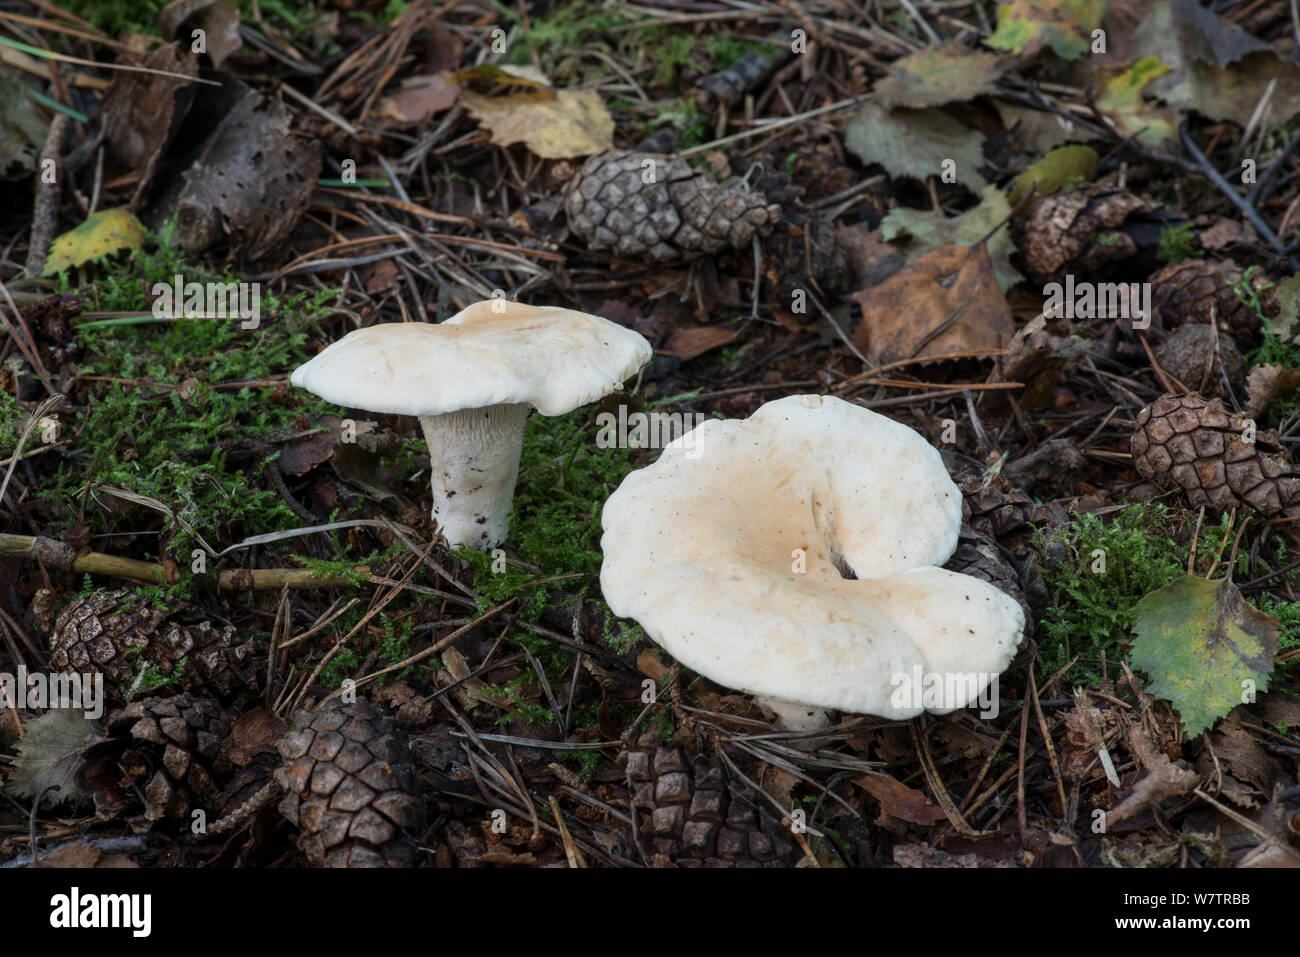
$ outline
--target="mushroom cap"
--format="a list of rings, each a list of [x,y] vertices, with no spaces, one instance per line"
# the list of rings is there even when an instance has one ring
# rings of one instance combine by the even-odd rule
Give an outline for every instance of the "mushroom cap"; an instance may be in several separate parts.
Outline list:
[[[601,586],[613,613],[638,620],[651,638],[689,668],[727,687],[811,706],[900,718],[964,707],[1008,664],[1023,636],[1024,615],[1016,601],[982,580],[938,568],[956,548],[961,521],[961,497],[935,449],[911,428],[831,396],[793,396],[766,404],[747,420],[710,420],[669,444],[656,464],[630,474],[604,505]],[[982,683],[936,706],[894,699],[900,678],[911,678],[918,665],[927,676],[983,675]],[[806,570],[794,570],[801,549]]]
[[[609,320],[565,308],[533,306],[502,300],[486,300],[475,303],[440,324],[414,322],[381,324],[354,330],[293,371],[290,382],[341,406],[380,412],[426,416],[504,404],[527,403],[546,416],[561,415],[613,392],[652,357],[652,348],[642,336]]]

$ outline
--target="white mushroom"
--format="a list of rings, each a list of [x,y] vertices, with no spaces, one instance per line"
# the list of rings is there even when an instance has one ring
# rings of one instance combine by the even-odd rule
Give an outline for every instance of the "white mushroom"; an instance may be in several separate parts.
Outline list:
[[[561,415],[615,391],[653,356],[649,343],[637,333],[600,317],[556,307],[535,307],[498,299],[477,302],[440,324],[416,323],[379,324],[351,332],[293,371],[291,382],[343,407],[419,416],[432,460],[433,516],[447,543],[487,548],[505,540],[519,464],[524,425],[531,406],[545,416]]]
[[[860,407],[829,397],[793,396],[766,404],[747,420],[711,420],[667,446],[657,463],[629,475],[603,507],[601,590],[614,614],[638,620],[651,638],[689,668],[722,685],[775,700],[777,715],[801,714],[797,726],[818,727],[817,708],[905,719],[927,710],[941,714],[967,706],[1007,667],[1024,634],[1024,615],[1016,601],[982,580],[940,569],[956,548],[961,522],[961,494],[950,478],[937,451],[913,430]],[[947,692],[930,698],[914,694],[913,678],[923,677]]]

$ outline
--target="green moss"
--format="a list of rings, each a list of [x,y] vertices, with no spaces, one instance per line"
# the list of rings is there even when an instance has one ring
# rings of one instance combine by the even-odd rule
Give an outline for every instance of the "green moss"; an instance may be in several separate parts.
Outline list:
[[[1267,594],[1252,597],[1252,601],[1260,611],[1278,618],[1281,623],[1281,631],[1279,637],[1279,650],[1283,651],[1300,647],[1300,602],[1286,602]]]
[[[294,393],[291,402],[270,402],[271,387],[230,387],[225,384],[281,376],[307,358],[305,343],[336,294],[279,296],[263,289],[261,326],[245,331],[237,321],[189,320],[154,322],[143,317],[78,323],[77,336],[81,345],[77,373],[117,380],[99,384],[82,411],[64,423],[64,435],[77,437],[68,458],[44,476],[40,496],[66,528],[78,521],[87,490],[112,485],[158,501],[170,512],[155,558],[168,553],[188,571],[199,534],[212,545],[250,534],[293,528],[302,523],[278,493],[263,487],[262,469],[274,464],[229,466],[226,448],[233,439],[273,437],[294,431],[296,416],[318,417],[328,406],[305,393]],[[125,268],[105,274],[94,286],[81,291],[88,311],[149,313],[148,289],[179,274],[204,283],[221,277],[189,264],[160,242],[157,252],[135,252]],[[92,534],[110,530],[111,514],[103,508],[87,507],[84,512]]]
[[[715,34],[709,35],[703,42],[714,71],[725,70],[746,54],[753,52],[776,53],[776,48],[770,44],[745,40],[728,34]]]
[[[510,523],[510,538],[523,562],[541,569],[541,574],[511,565],[495,572],[493,553],[464,548],[457,553],[474,569],[476,590],[487,606],[518,596],[524,616],[533,618],[547,606],[548,600],[557,590],[571,594],[589,586],[600,569],[600,513],[605,501],[635,464],[636,449],[599,449],[596,444],[597,429],[589,420],[590,410],[581,409],[559,417],[530,416],[525,430],[520,471]]]
[[[1196,234],[1194,226],[1191,222],[1162,230],[1156,255],[1159,262],[1166,263],[1175,263],[1202,256],[1202,252],[1192,244]]]
[[[1042,580],[1047,592],[1047,608],[1039,624],[1039,670],[1045,674],[1055,672],[1077,654],[1083,659],[1116,661],[1122,657],[1122,648],[1131,638],[1134,605],[1146,594],[1174,581],[1186,571],[1187,546],[1179,542],[1181,535],[1191,536],[1180,517],[1163,505],[1132,505],[1107,520],[1092,514],[1075,515],[1050,546],[1049,553],[1064,550],[1064,556],[1045,564]],[[1202,529],[1197,548],[1197,568],[1204,574],[1224,544],[1229,530],[1222,524]],[[1077,666],[1090,675],[1100,673],[1088,662]]]

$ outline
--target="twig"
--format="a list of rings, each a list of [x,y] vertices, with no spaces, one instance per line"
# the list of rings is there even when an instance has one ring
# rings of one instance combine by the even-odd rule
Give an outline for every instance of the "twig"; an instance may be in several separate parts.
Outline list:
[[[1256,231],[1267,241],[1269,246],[1283,258],[1295,272],[1300,272],[1300,262],[1288,254],[1272,230],[1248,199],[1241,196],[1233,186],[1227,182],[1196,145],[1189,132],[1187,118],[1180,123],[1180,136],[1184,146],[1195,161],[1200,170],[1227,199],[1249,218]]]

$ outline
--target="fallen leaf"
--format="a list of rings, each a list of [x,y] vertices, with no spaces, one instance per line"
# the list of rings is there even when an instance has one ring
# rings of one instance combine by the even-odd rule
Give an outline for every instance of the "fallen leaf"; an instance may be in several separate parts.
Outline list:
[[[967,101],[992,90],[1003,68],[997,55],[968,49],[961,37],[955,37],[944,43],[918,51],[894,61],[890,66],[888,76],[877,83],[875,89],[877,99],[887,110],[898,107],[919,108],[936,106],[955,101]]]
[[[383,128],[403,128],[418,127],[426,123],[435,115],[455,105],[461,93],[461,87],[443,75],[429,75],[408,78],[395,90],[384,96],[370,116]]]
[[[1260,418],[1273,401],[1288,395],[1300,387],[1300,369],[1285,369],[1279,366],[1266,364],[1253,367],[1247,378],[1247,399],[1244,410],[1249,417]]]
[[[473,81],[526,86],[542,89],[549,89],[551,85],[549,79],[538,69],[530,65],[518,65],[484,63],[457,71],[451,75],[451,80],[461,86]]]
[[[158,24],[165,37],[180,39],[188,46],[191,41],[193,28],[204,30],[207,52],[215,67],[220,69],[224,62],[241,47],[239,11],[230,0],[175,0],[158,13]],[[178,37],[182,27],[190,28]]]
[[[1278,284],[1272,291],[1278,306],[1278,315],[1268,321],[1267,332],[1284,342],[1295,342],[1300,339],[1300,326],[1296,320],[1300,320],[1300,273]]]
[[[614,122],[598,93],[592,90],[570,90],[523,92],[500,96],[484,96],[469,90],[461,90],[460,103],[491,133],[492,141],[500,147],[522,142],[536,155],[545,159],[568,159],[586,156],[611,149]]]
[[[25,84],[5,72],[0,72],[0,179],[17,179],[25,177],[36,169],[39,156],[48,135],[48,126],[37,114]]]
[[[900,207],[891,211],[881,222],[882,237],[892,242],[910,234],[917,242],[903,248],[912,260],[927,250],[942,245],[954,244],[969,245],[984,241],[992,259],[999,286],[1005,292],[1025,278],[1011,265],[1011,257],[1017,252],[1008,228],[992,230],[1009,219],[1012,209],[1001,189],[990,184],[982,191],[982,203],[954,217],[944,216],[941,212],[916,210]]]
[[[185,250],[195,255],[222,241],[228,241],[252,261],[283,250],[283,243],[293,234],[314,193],[322,159],[320,140],[292,130],[290,115],[280,98],[266,99],[247,89],[206,138],[193,165],[183,175],[183,184],[174,208],[177,216],[176,238]]]
[[[1218,67],[1224,67],[1254,52],[1271,50],[1269,45],[1253,36],[1231,21],[1217,14],[1194,0],[1168,0],[1170,15],[1179,43],[1183,52],[1203,62]]]
[[[1210,736],[1213,758],[1208,749],[1204,754],[1204,762],[1198,762],[1198,770],[1214,773],[1214,759],[1218,760],[1218,769],[1242,783],[1242,791],[1254,790],[1255,794],[1236,794],[1233,799],[1241,806],[1259,806],[1259,798],[1269,794],[1280,769],[1276,763],[1248,729],[1242,727],[1233,717],[1228,717]]]
[[[673,332],[666,344],[659,350],[662,354],[686,361],[732,341],[735,335],[735,327],[728,325],[707,325],[695,327],[680,328]]]
[[[1246,243],[1247,239],[1240,223],[1232,219],[1221,217],[1216,219],[1212,225],[1201,230],[1197,235],[1197,240],[1202,248],[1208,251],[1217,252],[1238,244]]]
[[[931,249],[876,287],[859,291],[855,296],[861,308],[862,322],[854,329],[852,339],[874,366],[907,358],[934,356],[961,350],[991,350],[1006,346],[1014,332],[1009,308],[997,282],[987,248],[949,245]]]
[[[974,191],[981,190],[987,182],[977,171],[984,163],[982,149],[984,135],[953,118],[946,113],[935,109],[886,111],[876,104],[868,102],[846,126],[844,137],[846,147],[865,163],[879,163],[892,176],[904,176],[921,180],[942,173],[944,160],[954,161],[956,180]]]
[[[1009,0],[997,6],[997,27],[993,35],[984,42],[992,48],[1012,53],[1035,53],[1045,45],[1050,46],[1055,54],[1063,59],[1075,59],[1089,51],[1092,31],[1099,27],[1107,6],[1107,0]]]
[[[670,669],[663,663],[657,650],[647,648],[638,654],[636,665],[639,672],[654,680],[658,681],[668,674]]]
[[[994,105],[1005,127],[1011,134],[1011,147],[1015,151],[1033,156],[1041,156],[1070,141],[1086,138],[1075,124],[1058,114],[1010,104],[997,100]]]
[[[1174,139],[1176,118],[1172,110],[1147,102],[1143,91],[1154,81],[1170,72],[1170,68],[1156,57],[1146,55],[1115,75],[1107,77],[1102,83],[1096,102],[1097,110],[1105,115],[1120,134],[1157,146]]]
[[[1051,151],[1040,161],[1026,168],[1014,182],[1008,193],[1008,203],[1014,208],[1031,192],[1037,197],[1063,187],[1068,188],[1074,181],[1090,179],[1100,159],[1095,151],[1085,146],[1065,146]]]
[[[873,286],[883,281],[904,265],[906,261],[904,253],[896,246],[884,240],[880,227],[872,229],[867,221],[850,225],[839,225],[836,230],[836,242],[847,255],[852,280],[856,286]]]
[[[105,137],[113,156],[129,167],[139,171],[139,178],[133,192],[132,207],[151,184],[166,149],[172,142],[192,103],[193,93],[191,84],[175,77],[135,72],[115,71],[112,81],[101,102]],[[140,60],[139,66],[197,77],[200,69],[196,57],[178,55],[175,44],[165,44]]]
[[[246,712],[234,721],[224,746],[228,756],[235,765],[242,768],[250,764],[256,755],[273,749],[275,742],[288,731],[288,726],[282,719],[264,707],[258,707]]]
[[[923,793],[903,784],[888,774],[878,773],[859,777],[853,782],[878,800],[882,809],[891,816],[911,823],[928,826],[947,820],[946,813]]]
[[[1273,668],[1281,622],[1249,605],[1231,581],[1216,581],[1189,575],[1142,598],[1135,608],[1134,640],[1131,655],[1132,665],[1149,675],[1148,692],[1170,701],[1179,712],[1188,735],[1197,735],[1246,699],[1245,694],[1263,694]]]
[[[1129,748],[1146,771],[1123,800],[1105,813],[1105,824],[1108,830],[1138,815],[1153,805],[1189,794],[1199,783],[1199,776],[1182,762],[1174,762],[1164,752],[1155,750],[1141,725],[1135,724],[1126,729]]]
[[[334,453],[336,437],[329,432],[319,432],[309,435],[301,436],[282,444],[276,464],[283,475],[290,476],[301,476],[327,461]]]
[[[1149,91],[1177,110],[1192,110],[1213,120],[1229,120],[1239,123],[1252,116],[1272,85],[1272,93],[1261,111],[1258,123],[1267,128],[1285,124],[1300,111],[1300,66],[1281,59],[1271,52],[1250,53],[1230,66],[1219,68],[1191,59],[1174,73],[1155,80]]]
[[[40,853],[40,867],[46,868],[98,869],[113,868],[137,868],[140,866],[126,854],[105,854],[99,849],[84,843],[71,843]]]
[[[141,224],[126,207],[98,211],[90,215],[82,224],[56,238],[51,245],[49,256],[42,272],[43,277],[54,276],[63,271],[95,261],[123,250],[140,248],[146,240],[146,234]]]
[[[17,755],[6,788],[7,792],[20,799],[33,800],[48,787],[57,786],[59,790],[46,795],[45,801],[49,806],[71,802],[81,803],[85,797],[74,783],[74,775],[83,747],[90,738],[104,733],[100,722],[88,720],[80,710],[59,708],[46,712],[24,723],[24,732],[17,745]]]

